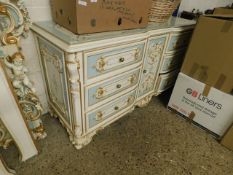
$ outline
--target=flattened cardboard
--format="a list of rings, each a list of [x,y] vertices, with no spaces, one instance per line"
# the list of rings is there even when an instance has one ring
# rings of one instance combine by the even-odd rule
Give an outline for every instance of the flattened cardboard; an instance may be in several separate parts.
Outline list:
[[[52,14],[54,21],[60,25],[66,28],[74,33],[80,34],[100,32],[118,30],[138,28],[142,28],[147,26],[148,22],[148,13],[151,6],[152,0],[100,0],[96,1],[84,0],[51,0]]]
[[[223,14],[228,15],[233,15],[233,9],[225,8],[215,8],[214,13],[214,15],[225,15]]]
[[[204,95],[203,92],[206,87],[205,84],[190,77],[182,73],[180,73],[174,88],[169,102],[168,107],[169,108],[177,112],[179,115],[184,116],[212,132],[219,136],[223,135],[233,122],[233,96],[214,88],[210,88],[207,96]]]
[[[183,73],[212,87],[214,87],[222,91],[227,93],[231,93],[233,89],[233,26],[233,15],[225,15],[221,16],[204,16],[200,17],[195,29],[188,49],[185,58],[181,71]]]
[[[229,149],[233,150],[233,124],[226,133],[221,141],[221,144]]]

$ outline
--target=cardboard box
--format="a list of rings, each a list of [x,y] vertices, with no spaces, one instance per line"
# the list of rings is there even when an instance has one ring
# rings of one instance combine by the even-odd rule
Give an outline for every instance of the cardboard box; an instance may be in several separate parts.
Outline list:
[[[233,15],[233,9],[225,8],[221,7],[223,8],[215,8],[214,11],[214,15]]]
[[[233,124],[225,134],[221,141],[221,144],[231,150],[233,150]]]
[[[205,88],[205,84],[186,75],[181,72],[179,75],[167,108],[174,110],[179,113],[179,114],[188,118],[199,124],[205,128],[218,135],[218,136],[222,136],[230,126],[233,121],[233,96],[223,92],[214,88],[210,88],[208,96],[204,96],[203,92]]]
[[[232,94],[233,90],[233,23],[233,15],[222,15],[220,16],[204,16],[200,17],[192,36],[191,42],[187,51],[183,65],[174,89],[168,106],[171,109],[176,111],[181,115],[186,117],[192,120],[196,123],[200,125],[219,136],[222,136],[228,128],[233,123],[233,98]]]
[[[119,30],[126,29],[141,28],[146,27],[148,23],[148,14],[151,7],[152,0],[117,0],[51,0],[52,14],[54,21],[60,25],[77,34],[91,33],[107,31]]]
[[[191,41],[188,49],[186,53],[185,59],[182,67],[181,72],[195,79],[204,83],[208,86],[213,87],[227,93],[231,93],[233,89],[233,33],[233,15],[231,16],[219,16],[221,17],[213,16],[204,16],[200,17],[193,33]]]

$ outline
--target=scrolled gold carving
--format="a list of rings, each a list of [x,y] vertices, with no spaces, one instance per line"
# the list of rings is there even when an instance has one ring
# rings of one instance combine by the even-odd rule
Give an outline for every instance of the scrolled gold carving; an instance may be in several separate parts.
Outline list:
[[[31,24],[30,17],[29,19],[28,13],[23,1],[21,0],[14,0],[16,1],[10,0],[0,0],[0,13],[1,17],[0,28],[2,30],[0,34],[1,44],[4,45],[18,44],[19,42],[20,37],[23,36],[23,37],[27,36],[27,33]]]
[[[27,75],[28,71],[27,67],[24,64],[24,56],[21,51],[21,47],[19,45],[19,41],[21,37],[26,37],[29,30],[29,26],[31,25],[30,19],[28,15],[27,9],[25,7],[23,0],[0,0],[0,19],[1,17],[0,26],[0,46],[16,45],[18,49],[13,55],[8,55],[8,53],[3,53],[4,55],[3,57],[5,65],[12,73],[11,76],[12,76],[11,83],[14,89],[14,91],[18,99],[19,104],[24,116],[33,135],[35,139],[41,139],[46,137],[47,135],[44,129],[43,123],[40,118],[42,114],[42,106],[38,98],[35,94],[36,91],[31,81]]]

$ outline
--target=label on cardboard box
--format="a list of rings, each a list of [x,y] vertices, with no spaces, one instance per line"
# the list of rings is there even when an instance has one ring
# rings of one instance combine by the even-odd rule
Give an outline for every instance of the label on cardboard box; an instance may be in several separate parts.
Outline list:
[[[84,0],[78,0],[78,4],[83,6],[87,6],[87,2]]]
[[[204,90],[206,85],[205,84],[190,77],[180,72],[170,100],[168,106],[176,111],[180,114],[184,116],[189,117],[194,121],[204,127],[220,136],[222,136],[232,123],[233,121],[233,96],[223,92],[214,88],[211,88],[207,96],[203,95]]]

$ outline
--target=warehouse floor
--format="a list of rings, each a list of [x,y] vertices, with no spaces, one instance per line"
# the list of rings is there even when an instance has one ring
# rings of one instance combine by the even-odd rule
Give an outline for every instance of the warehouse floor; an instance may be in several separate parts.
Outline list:
[[[134,112],[129,114],[105,129],[95,136],[89,145],[80,150],[76,150],[69,141],[65,129],[63,129],[57,120],[48,116],[44,120],[48,135],[46,139],[39,142],[38,146],[40,150],[39,156],[33,158],[23,163],[19,163],[17,150],[13,145],[6,151],[1,151],[2,154],[9,166],[15,168],[19,175],[142,175],[146,174],[155,175],[233,175],[233,153],[220,145],[212,136],[172,113],[167,110],[161,98],[153,98],[150,104],[144,108],[137,108]]]

